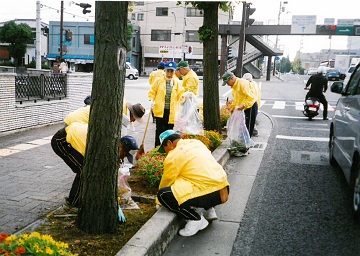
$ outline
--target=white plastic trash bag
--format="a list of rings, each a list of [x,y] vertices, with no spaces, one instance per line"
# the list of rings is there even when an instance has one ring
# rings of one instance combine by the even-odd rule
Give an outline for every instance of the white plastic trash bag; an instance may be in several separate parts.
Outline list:
[[[229,139],[230,143],[230,147],[227,149],[233,152],[245,152],[247,151],[249,147],[253,146],[253,144],[246,126],[245,119],[245,115],[243,110],[239,111],[240,110],[235,110],[231,115],[228,121],[227,126],[227,135]]]
[[[197,108],[198,102],[197,104],[197,99],[194,93],[190,92],[186,92],[183,94],[185,101],[181,103],[179,111],[176,116],[173,130],[186,134],[197,135],[195,134],[203,135],[204,133],[203,125],[198,112]]]

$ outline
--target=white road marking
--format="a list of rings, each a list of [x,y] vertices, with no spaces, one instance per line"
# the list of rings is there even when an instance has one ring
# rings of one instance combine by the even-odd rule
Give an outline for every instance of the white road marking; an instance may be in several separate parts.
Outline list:
[[[311,141],[328,142],[329,140],[329,138],[319,137],[307,137],[293,136],[277,135],[276,134],[276,138],[279,139],[295,140],[302,141]]]
[[[275,101],[272,108],[275,109],[284,109],[285,107],[285,103],[287,102],[283,101]]]

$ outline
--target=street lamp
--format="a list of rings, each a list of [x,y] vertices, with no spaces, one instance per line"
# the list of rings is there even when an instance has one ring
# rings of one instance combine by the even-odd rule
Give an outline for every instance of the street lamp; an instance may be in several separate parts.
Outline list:
[[[277,24],[280,25],[280,19],[281,13],[285,11],[285,5],[289,4],[288,3],[288,1],[280,1],[280,4],[278,16],[278,20]],[[274,59],[273,76],[275,76],[276,70],[276,66],[275,57]],[[278,34],[276,37],[275,47],[277,50],[278,46]]]
[[[173,61],[174,63],[175,48],[175,40],[176,32],[175,34],[176,30],[176,16],[174,12],[170,12],[174,15],[175,23],[173,35],[174,33],[173,51]]]

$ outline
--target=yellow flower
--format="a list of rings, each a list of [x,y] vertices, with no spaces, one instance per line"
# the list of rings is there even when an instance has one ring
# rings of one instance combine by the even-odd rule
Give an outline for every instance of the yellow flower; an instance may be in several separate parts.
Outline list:
[[[40,240],[41,236],[40,233],[36,232],[34,232],[30,234],[30,238],[31,237],[39,238]]]
[[[12,235],[8,236],[5,240],[6,241],[14,241],[16,239],[16,235]]]
[[[54,242],[53,238],[49,235],[45,235],[47,234],[43,235],[42,234],[42,239],[48,242]]]
[[[65,252],[61,249],[57,252],[61,255],[65,255]]]
[[[54,252],[50,247],[46,247],[46,252],[45,250],[46,254],[51,255],[55,254],[54,253]]]
[[[19,245],[23,245],[24,244],[24,240],[21,238],[19,238],[18,241],[17,245],[18,244]]]

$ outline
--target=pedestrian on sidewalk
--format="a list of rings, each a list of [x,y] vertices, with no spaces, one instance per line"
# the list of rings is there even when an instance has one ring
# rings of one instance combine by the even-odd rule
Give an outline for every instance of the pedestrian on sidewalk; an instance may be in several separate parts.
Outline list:
[[[165,65],[165,76],[161,78],[156,79],[152,85],[148,94],[148,98],[152,101],[152,105],[153,111],[156,121],[155,143],[155,147],[159,146],[160,142],[159,137],[161,133],[169,129],[173,129],[176,114],[179,110],[180,103],[182,94],[184,93],[184,89],[181,85],[178,79],[174,79],[174,72],[176,68],[176,62],[167,62]]]
[[[76,210],[81,206],[80,199],[81,177],[81,173],[83,168],[86,146],[86,142],[88,130],[88,124],[79,122],[75,122],[59,130],[53,137],[51,141],[51,145],[53,150],[70,168],[76,175],[72,184],[68,197],[65,198],[65,207]],[[133,160],[132,150],[137,150],[138,148],[136,141],[132,136],[124,136],[121,138],[120,151],[120,163],[124,162],[125,156],[131,164]]]
[[[184,87],[185,91],[193,92],[195,95],[195,96],[199,96],[199,80],[198,76],[189,66],[188,62],[184,61],[180,61],[178,64],[176,69],[179,70],[180,73],[182,77],[182,86]]]
[[[227,72],[222,76],[223,82],[223,86],[227,85],[231,87],[232,91],[233,101],[231,105],[232,109],[231,112],[235,111],[244,110],[246,121],[246,126],[248,130],[250,137],[251,137],[254,129],[258,107],[257,100],[257,96],[254,89],[251,85],[247,79],[241,78],[236,77],[232,72]]]
[[[187,223],[184,228],[179,231],[180,236],[191,236],[204,229],[208,226],[209,222],[218,219],[214,207],[227,201],[229,190],[229,184],[227,180],[227,176],[223,168],[214,158],[211,153],[201,141],[194,139],[181,139],[181,134],[172,130],[168,130],[160,134],[159,138],[161,142],[161,146],[159,152],[166,153],[166,157],[164,161],[164,170],[157,195],[157,202],[171,211],[186,219]],[[203,216],[202,210],[206,210]]]

